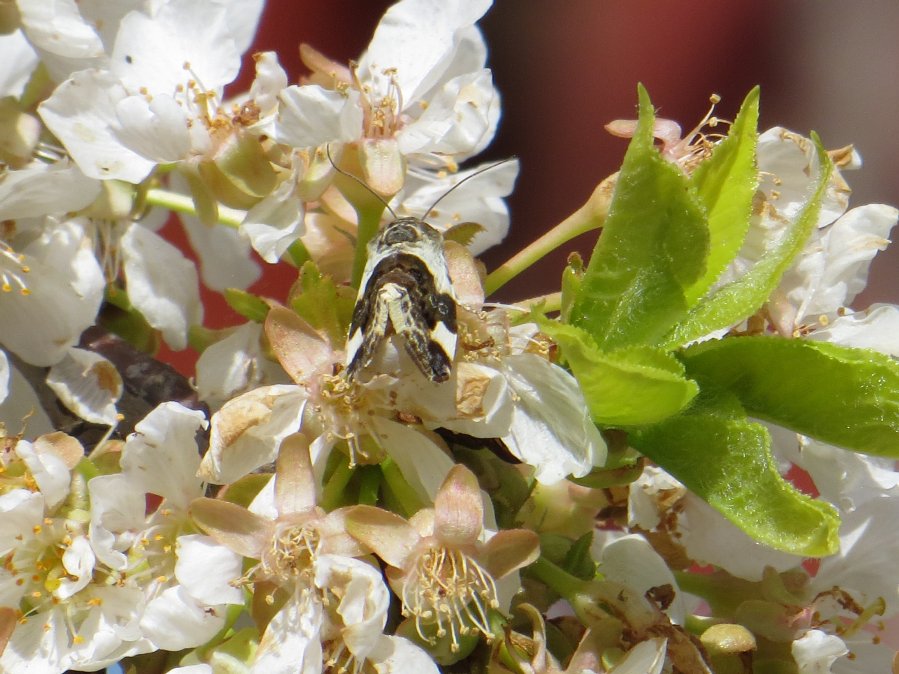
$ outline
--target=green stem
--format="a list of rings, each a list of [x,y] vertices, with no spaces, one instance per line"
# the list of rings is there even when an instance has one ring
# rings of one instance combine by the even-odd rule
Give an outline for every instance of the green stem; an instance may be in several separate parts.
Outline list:
[[[589,581],[585,581],[570,574],[543,556],[540,556],[528,569],[529,573],[541,581],[551,589],[571,603],[579,596],[584,594],[590,585]]]
[[[321,505],[326,511],[330,511],[343,504],[346,495],[345,492],[346,487],[354,473],[354,469],[351,468],[348,461],[340,460],[333,473],[324,486],[322,492]]]
[[[379,202],[376,208],[357,208],[358,220],[357,239],[352,274],[352,282],[354,287],[359,287],[367,258],[367,243],[378,233],[383,207]]]
[[[369,465],[363,465],[358,468],[360,479],[360,485],[358,503],[366,505],[374,505],[377,503],[381,480],[381,472],[377,466]]]
[[[383,461],[379,464],[385,483],[405,512],[403,514],[408,517],[418,511],[425,505],[403,476],[395,462],[388,458]]]
[[[560,311],[561,307],[561,291],[539,296],[516,302],[513,306],[521,308],[527,311],[536,307],[540,309],[544,314],[554,312]]]
[[[198,217],[196,206],[192,197],[160,188],[150,188],[146,194],[146,204],[166,208],[172,211]],[[246,212],[237,209],[233,209],[219,204],[217,208],[218,212],[218,223],[236,229],[244,220]]]
[[[486,277],[485,289],[488,296],[500,288],[513,278],[531,266],[540,259],[577,236],[602,226],[608,213],[608,206],[611,187],[614,183],[607,179],[599,184],[587,202],[563,221],[501,265]]]

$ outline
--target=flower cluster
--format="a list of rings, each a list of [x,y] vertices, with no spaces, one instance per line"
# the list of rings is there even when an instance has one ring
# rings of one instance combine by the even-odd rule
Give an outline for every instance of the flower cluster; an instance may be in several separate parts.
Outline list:
[[[359,60],[338,64],[306,44],[299,51],[308,75],[291,84],[275,53],[254,53],[255,77],[247,92],[225,97],[256,31],[263,0],[133,0],[117,3],[20,0],[0,4],[5,75],[0,82],[0,420],[0,671],[57,674],[122,664],[130,672],[287,674],[482,671],[496,674],[716,672],[874,672],[896,668],[887,623],[899,614],[894,518],[899,512],[899,307],[850,308],[899,214],[885,204],[850,208],[845,172],[861,165],[853,147],[827,152],[819,141],[778,127],[758,133],[758,90],[750,92],[732,123],[709,115],[687,135],[673,121],[656,119],[647,92],[639,88],[639,118],[606,127],[630,142],[620,172],[601,181],[587,204],[489,274],[476,255],[506,238],[517,160],[468,166],[493,140],[501,110],[478,24],[490,0],[401,0],[387,11]],[[589,260],[574,255],[560,275],[558,291],[509,305],[490,301],[490,294],[566,240],[601,228]],[[200,284],[223,294],[242,323],[218,331],[204,327]],[[296,281],[283,298],[261,297],[247,290],[270,264],[295,269]],[[157,357],[161,346],[202,352],[190,380]],[[169,220],[186,231],[191,257],[158,233]]]

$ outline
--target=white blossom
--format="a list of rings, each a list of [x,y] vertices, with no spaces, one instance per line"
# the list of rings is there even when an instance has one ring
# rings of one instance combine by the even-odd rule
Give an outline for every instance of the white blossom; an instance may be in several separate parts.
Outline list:
[[[128,12],[122,18],[109,55],[91,68],[72,73],[38,109],[44,121],[87,175],[99,179],[115,178],[136,183],[142,181],[158,163],[177,162],[214,154],[220,141],[213,123],[217,116],[224,86],[237,76],[242,51],[249,45],[262,6],[261,0],[220,0],[202,5],[188,0],[169,0]]]

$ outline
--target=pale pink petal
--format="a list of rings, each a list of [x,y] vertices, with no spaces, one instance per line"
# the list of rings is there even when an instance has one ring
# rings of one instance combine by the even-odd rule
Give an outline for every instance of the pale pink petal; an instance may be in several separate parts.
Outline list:
[[[467,468],[461,464],[453,467],[437,494],[434,505],[435,516],[434,533],[441,541],[449,545],[470,545],[476,541],[482,531],[484,513],[481,493],[476,476]]]

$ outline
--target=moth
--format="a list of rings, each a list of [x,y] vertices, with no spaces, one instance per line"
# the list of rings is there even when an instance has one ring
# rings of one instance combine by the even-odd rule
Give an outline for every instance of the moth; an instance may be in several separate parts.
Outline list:
[[[350,379],[371,363],[380,344],[393,334],[402,338],[406,351],[423,375],[435,383],[449,380],[457,343],[456,302],[443,249],[443,235],[419,218],[401,217],[388,224],[368,245],[368,258],[363,273],[350,327],[346,350],[347,375]]]
[[[403,340],[406,351],[422,374],[432,382],[439,383],[450,379],[457,343],[457,302],[453,289],[444,250],[444,237],[438,230],[417,217],[398,217],[386,202],[372,190],[394,217],[367,245],[367,259],[359,287],[346,345],[346,377],[351,380],[372,362],[380,345],[394,334]],[[463,178],[437,199],[425,213],[431,213],[443,198],[466,181],[514,158],[510,158],[488,166]],[[334,169],[369,189],[361,179],[338,168],[331,159],[329,149],[328,156]]]

